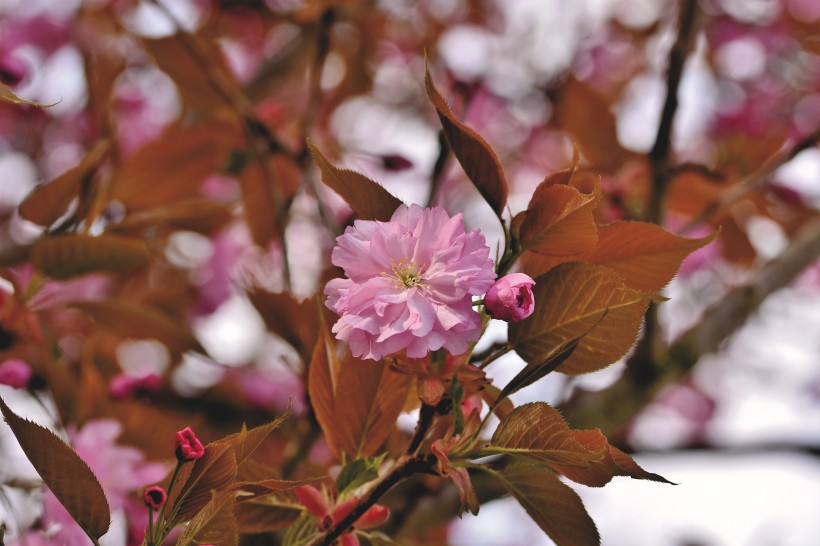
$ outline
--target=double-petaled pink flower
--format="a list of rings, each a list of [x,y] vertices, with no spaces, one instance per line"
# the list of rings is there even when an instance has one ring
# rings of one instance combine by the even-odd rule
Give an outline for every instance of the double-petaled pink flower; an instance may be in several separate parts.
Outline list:
[[[472,297],[483,294],[493,283],[496,276],[483,235],[476,229],[466,232],[460,213],[451,218],[444,209],[401,205],[388,222],[358,220],[340,236],[332,253],[332,263],[343,268],[347,278],[331,280],[326,286],[327,305],[342,317],[332,328],[338,339],[348,342],[354,356],[374,360],[405,350],[408,357],[421,358],[431,351],[443,348],[452,354],[463,354],[481,333],[481,320],[472,305]]]

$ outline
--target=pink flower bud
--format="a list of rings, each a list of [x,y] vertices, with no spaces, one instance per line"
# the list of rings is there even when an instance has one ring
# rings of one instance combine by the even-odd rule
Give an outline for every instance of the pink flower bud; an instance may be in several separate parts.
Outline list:
[[[511,322],[517,322],[526,318],[534,312],[534,299],[531,287],[536,283],[528,275],[521,273],[512,273],[501,278],[488,290],[484,298],[484,304],[489,314],[494,318]]]
[[[340,538],[341,546],[360,546],[360,542],[355,534],[349,533],[344,533]]]
[[[153,487],[146,488],[143,493],[143,499],[146,506],[153,510],[158,510],[167,502],[167,495],[164,489],[159,486],[151,486]]]
[[[11,359],[0,364],[0,384],[10,386],[14,388],[25,388],[28,384],[32,376],[32,370],[26,362],[16,359]]]
[[[182,462],[195,460],[201,458],[205,453],[204,447],[190,427],[186,428],[176,433],[176,449],[175,453],[178,460]]]
[[[323,494],[313,486],[308,485],[297,487],[294,491],[300,503],[313,515],[321,519],[327,514],[329,508],[327,500]]]

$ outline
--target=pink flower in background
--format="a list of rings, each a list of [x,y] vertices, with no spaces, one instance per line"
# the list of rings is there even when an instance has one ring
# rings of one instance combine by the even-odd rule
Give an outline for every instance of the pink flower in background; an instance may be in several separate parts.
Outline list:
[[[480,336],[481,319],[472,306],[472,296],[483,294],[493,283],[496,276],[483,235],[476,228],[466,233],[460,213],[452,218],[440,207],[426,209],[416,205],[403,205],[396,210],[389,222],[357,221],[340,236],[332,253],[332,263],[343,268],[348,278],[331,280],[325,287],[326,305],[342,317],[332,328],[338,339],[348,342],[354,356],[376,360],[403,350],[412,358],[425,357],[427,352],[444,348],[452,354],[461,354]]]
[[[126,398],[139,393],[155,392],[161,389],[162,385],[162,379],[158,374],[152,373],[142,376],[136,376],[124,373],[113,376],[109,383],[109,393],[112,398],[119,399]]]
[[[10,359],[0,364],[0,384],[10,386],[18,389],[25,388],[28,384],[32,376],[32,371],[29,365],[24,361],[17,359]]]
[[[205,452],[205,448],[190,427],[186,428],[176,433],[176,455],[178,460],[183,462],[195,460],[201,458]]]
[[[532,287],[535,283],[528,275],[521,273],[513,273],[500,278],[487,292],[484,299],[486,309],[493,318],[511,322],[517,322],[531,315],[534,310],[534,302]]]

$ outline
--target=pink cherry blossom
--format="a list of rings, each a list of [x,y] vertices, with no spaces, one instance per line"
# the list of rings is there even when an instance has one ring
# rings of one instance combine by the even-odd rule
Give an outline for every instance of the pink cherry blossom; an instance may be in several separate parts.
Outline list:
[[[347,278],[331,280],[326,286],[327,305],[341,316],[332,329],[338,339],[348,342],[354,356],[374,360],[405,350],[409,358],[425,357],[427,352],[444,348],[452,354],[461,354],[480,336],[481,319],[472,306],[472,296],[483,294],[493,283],[495,275],[489,249],[482,234],[476,229],[466,232],[460,213],[452,218],[440,207],[427,208],[401,205],[388,222],[358,220],[339,237],[332,253],[332,263],[343,268]]]
[[[29,365],[24,361],[17,359],[10,359],[0,364],[0,384],[10,386],[17,389],[24,388],[28,385],[33,373]]]
[[[513,273],[500,278],[487,292],[484,299],[486,307],[490,315],[494,318],[511,322],[517,322],[531,315],[534,310],[534,300],[531,287],[535,284],[532,278],[522,273]]]

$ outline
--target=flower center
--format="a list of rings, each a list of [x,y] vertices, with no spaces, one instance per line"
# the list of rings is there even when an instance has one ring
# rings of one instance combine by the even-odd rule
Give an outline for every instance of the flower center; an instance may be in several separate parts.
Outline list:
[[[417,286],[422,280],[421,268],[413,261],[402,259],[397,264],[393,265],[391,269],[393,274],[400,286],[406,289]]]

